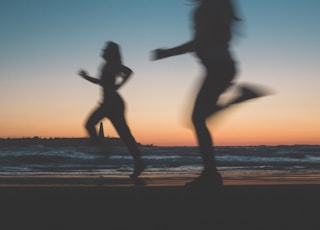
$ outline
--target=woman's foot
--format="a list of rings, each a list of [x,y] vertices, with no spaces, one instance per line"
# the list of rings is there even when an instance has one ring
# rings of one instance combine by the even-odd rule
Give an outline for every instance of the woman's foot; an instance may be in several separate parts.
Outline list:
[[[217,172],[210,172],[210,173],[203,171],[200,176],[195,179],[192,181],[185,184],[185,186],[187,189],[194,190],[212,190],[216,191],[220,190],[223,186],[223,181],[221,175]]]
[[[246,101],[252,99],[268,95],[269,94],[270,94],[266,89],[262,89],[261,87],[246,85],[247,84],[244,84],[240,85],[241,96],[240,96],[235,100],[231,103],[229,104],[234,104]]]
[[[143,161],[139,160],[141,161],[135,163],[134,168],[134,172],[130,175],[130,179],[135,179],[144,171],[146,167]]]

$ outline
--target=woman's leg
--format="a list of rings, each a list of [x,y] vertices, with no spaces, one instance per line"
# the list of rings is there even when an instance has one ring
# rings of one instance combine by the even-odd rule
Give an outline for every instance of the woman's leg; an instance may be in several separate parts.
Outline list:
[[[137,143],[130,130],[127,124],[124,114],[124,104],[120,96],[118,94],[118,96],[114,98],[113,102],[115,102],[113,107],[113,111],[111,112],[110,117],[109,117],[112,123],[119,135],[123,142],[125,143],[129,150],[133,158],[135,167],[134,172],[131,177],[136,177],[140,175],[141,173],[145,168],[145,166],[141,158],[141,153]]]
[[[216,104],[217,98],[215,100],[212,96],[210,102],[208,101],[210,94],[210,90],[209,86],[205,80],[197,96],[192,115],[192,121],[194,126],[198,144],[200,153],[203,161],[204,171],[209,172],[216,172],[216,164],[214,158],[214,154],[212,138],[209,130],[206,125],[206,120],[209,115],[214,111],[214,105]]]
[[[193,110],[192,119],[194,125],[199,147],[200,153],[202,157],[204,168],[204,172],[213,173],[217,171],[216,165],[214,157],[214,152],[212,138],[208,128],[207,129],[206,120],[207,118],[219,109],[217,102],[220,96],[230,85],[235,75],[235,70],[233,62],[217,62],[208,60],[210,61],[203,61],[207,71],[207,75],[200,89],[196,99],[195,105]]]
[[[100,143],[100,142],[95,126],[100,121],[105,117],[103,105],[102,105],[99,107],[91,114],[86,123],[85,126],[92,142],[93,142],[93,144],[99,145]]]
[[[141,158],[141,153],[138,147],[138,145],[131,132],[126,122],[124,117],[118,117],[110,120],[112,122],[120,137],[126,145],[128,148],[133,158],[134,162],[134,171],[132,175],[132,177],[138,177],[145,168],[145,166]]]

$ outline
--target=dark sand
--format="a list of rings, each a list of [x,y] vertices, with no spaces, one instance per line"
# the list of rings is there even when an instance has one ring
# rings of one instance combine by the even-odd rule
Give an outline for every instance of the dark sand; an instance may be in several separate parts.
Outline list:
[[[70,176],[30,176],[0,177],[0,229],[109,229],[113,230],[128,229],[154,230],[163,229],[193,229],[197,230],[206,229],[289,229],[320,229],[320,185],[318,180],[302,180],[298,178],[277,180],[273,178],[259,180],[226,180],[224,188],[219,192],[206,191],[192,192],[185,189],[182,185],[194,176],[184,177],[166,176],[144,178],[147,186],[135,186],[126,177]]]

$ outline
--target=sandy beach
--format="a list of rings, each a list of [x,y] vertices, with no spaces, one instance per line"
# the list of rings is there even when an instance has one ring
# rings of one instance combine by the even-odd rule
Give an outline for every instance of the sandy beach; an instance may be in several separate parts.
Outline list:
[[[258,181],[233,180],[225,180],[225,187],[219,192],[201,191],[194,192],[186,190],[183,186],[185,182],[190,181],[194,175],[179,177],[171,175],[162,176],[142,177],[147,184],[143,186],[134,186],[132,182],[123,176],[96,177],[92,176],[46,176],[12,177],[0,176],[1,225],[9,229],[165,229],[319,229],[318,213],[320,202],[320,185],[317,179],[303,180],[297,177],[278,180],[270,178]]]

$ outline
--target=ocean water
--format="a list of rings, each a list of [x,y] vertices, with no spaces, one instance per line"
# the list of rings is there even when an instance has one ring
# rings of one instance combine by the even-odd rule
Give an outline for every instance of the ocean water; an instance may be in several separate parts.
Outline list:
[[[106,150],[102,150],[98,148],[85,146],[73,147],[51,147],[39,145],[24,147],[0,147],[0,175],[41,175],[54,174],[119,175],[129,175],[133,169],[133,163],[132,158],[126,147],[122,146],[112,147]],[[217,164],[220,172],[225,175],[231,176],[266,175],[287,175],[293,173],[320,174],[320,146],[300,145],[293,146],[251,146],[229,147],[215,147]],[[149,146],[140,148],[147,166],[144,175],[161,174],[175,174],[179,175],[188,174],[197,174],[201,172],[202,168],[201,159],[197,147],[164,147]]]

